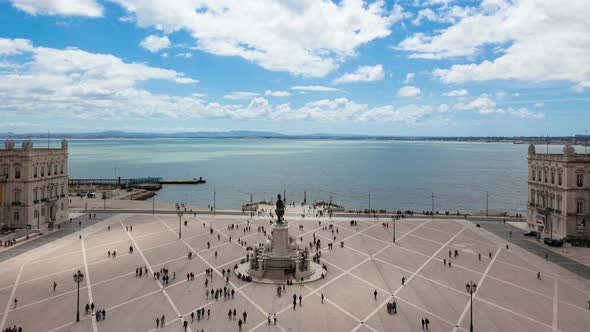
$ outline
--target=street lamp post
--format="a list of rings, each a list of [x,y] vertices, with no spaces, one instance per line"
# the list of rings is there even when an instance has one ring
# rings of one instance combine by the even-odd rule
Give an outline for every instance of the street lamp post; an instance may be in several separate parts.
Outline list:
[[[473,332],[473,294],[476,292],[477,288],[477,284],[472,281],[470,281],[470,282],[466,284],[466,289],[467,291],[470,295],[470,332]]]
[[[80,320],[80,302],[79,304],[80,296],[80,283],[82,283],[84,278],[84,273],[83,275],[79,269],[73,276],[74,281],[77,283],[77,305],[76,322],[79,322]]]
[[[181,221],[183,214],[184,213],[180,211],[178,212],[179,220],[179,239],[181,239],[181,229],[182,229],[181,225]]]

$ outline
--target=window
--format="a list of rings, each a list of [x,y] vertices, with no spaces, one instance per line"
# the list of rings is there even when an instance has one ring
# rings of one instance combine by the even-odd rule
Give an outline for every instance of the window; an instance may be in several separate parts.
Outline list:
[[[552,170],[551,173],[551,184],[554,184],[555,182],[555,171]]]
[[[577,187],[583,187],[584,183],[583,178],[583,174],[577,174],[576,177],[576,183]]]
[[[584,202],[582,201],[577,201],[576,206],[576,213],[581,214],[585,213],[584,212]]]
[[[38,167],[36,166],[34,166],[33,170],[33,174],[34,178],[37,178],[38,176]]]
[[[41,212],[41,216],[45,216],[45,209],[46,208],[42,207]]]
[[[57,164],[55,164],[54,167],[54,175],[57,175]]]
[[[558,175],[558,185],[562,185],[562,182],[563,176],[562,172],[559,172]]]
[[[14,216],[14,221],[19,221],[20,218],[19,213],[20,212],[14,212],[13,218]]]
[[[533,168],[532,173],[532,181],[535,181],[536,177],[536,172]]]
[[[41,166],[41,177],[44,177],[45,171],[45,166]]]
[[[20,192],[19,190],[15,190],[13,194],[13,202],[16,203],[20,203]]]
[[[41,187],[41,198],[43,201],[46,197],[45,190],[44,186],[42,189]]]
[[[60,195],[64,195],[64,186],[62,183],[60,186]]]
[[[60,164],[60,174],[63,174],[64,172],[64,165],[62,164]]]
[[[64,203],[61,203],[61,210],[64,210]]]
[[[21,175],[21,171],[20,167],[16,167],[15,170],[15,179],[20,179]]]
[[[38,199],[38,189],[36,189],[33,191],[33,195],[34,201],[37,201]]]
[[[544,182],[547,183],[548,181],[548,174],[547,170],[544,170]]]

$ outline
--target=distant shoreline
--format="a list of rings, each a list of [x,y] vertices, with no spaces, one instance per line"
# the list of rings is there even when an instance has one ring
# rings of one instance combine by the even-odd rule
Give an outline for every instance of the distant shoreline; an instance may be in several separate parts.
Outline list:
[[[582,145],[590,143],[590,136],[581,135],[571,136],[555,136],[551,137],[533,136],[456,136],[452,137],[448,136],[385,136],[367,135],[331,134],[289,135],[271,132],[264,132],[230,131],[228,132],[211,132],[177,133],[166,134],[162,133],[140,133],[118,132],[76,133],[61,133],[49,134],[49,140],[62,139],[111,140],[166,139],[270,139],[293,140],[341,140],[364,141],[410,141],[459,142],[531,144],[541,144],[562,145],[568,143],[572,143],[576,145]],[[0,139],[11,139],[22,140],[27,139],[48,140],[48,133],[32,133],[26,134],[0,133]]]

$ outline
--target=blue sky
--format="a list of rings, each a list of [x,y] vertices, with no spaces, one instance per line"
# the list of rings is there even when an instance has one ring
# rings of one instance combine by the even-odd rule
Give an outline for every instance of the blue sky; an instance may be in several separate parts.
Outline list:
[[[590,8],[585,0],[494,0],[474,1],[445,0],[357,1],[270,0],[266,1],[195,0],[0,0],[0,132],[80,132],[110,130],[166,132],[243,130],[268,130],[292,134],[315,133],[340,133],[390,135],[570,135],[583,133],[590,125],[590,43]]]

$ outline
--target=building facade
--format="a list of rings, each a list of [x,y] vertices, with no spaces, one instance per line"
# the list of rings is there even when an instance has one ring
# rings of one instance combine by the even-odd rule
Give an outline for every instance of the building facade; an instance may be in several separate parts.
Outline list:
[[[33,148],[33,141],[24,141],[21,148],[16,148],[13,140],[5,140],[4,149],[0,149],[0,225],[7,228],[23,228],[28,227],[35,229],[45,224],[62,222],[68,219],[69,214],[68,197],[68,143],[64,140],[61,144],[61,148]]]
[[[577,237],[590,237],[590,224],[589,220],[590,212],[590,154],[578,154],[570,143],[563,148],[563,154],[537,154],[534,145],[530,144],[528,152],[528,204],[527,223],[531,229],[541,232],[543,237],[550,237],[558,239],[568,236]]]

